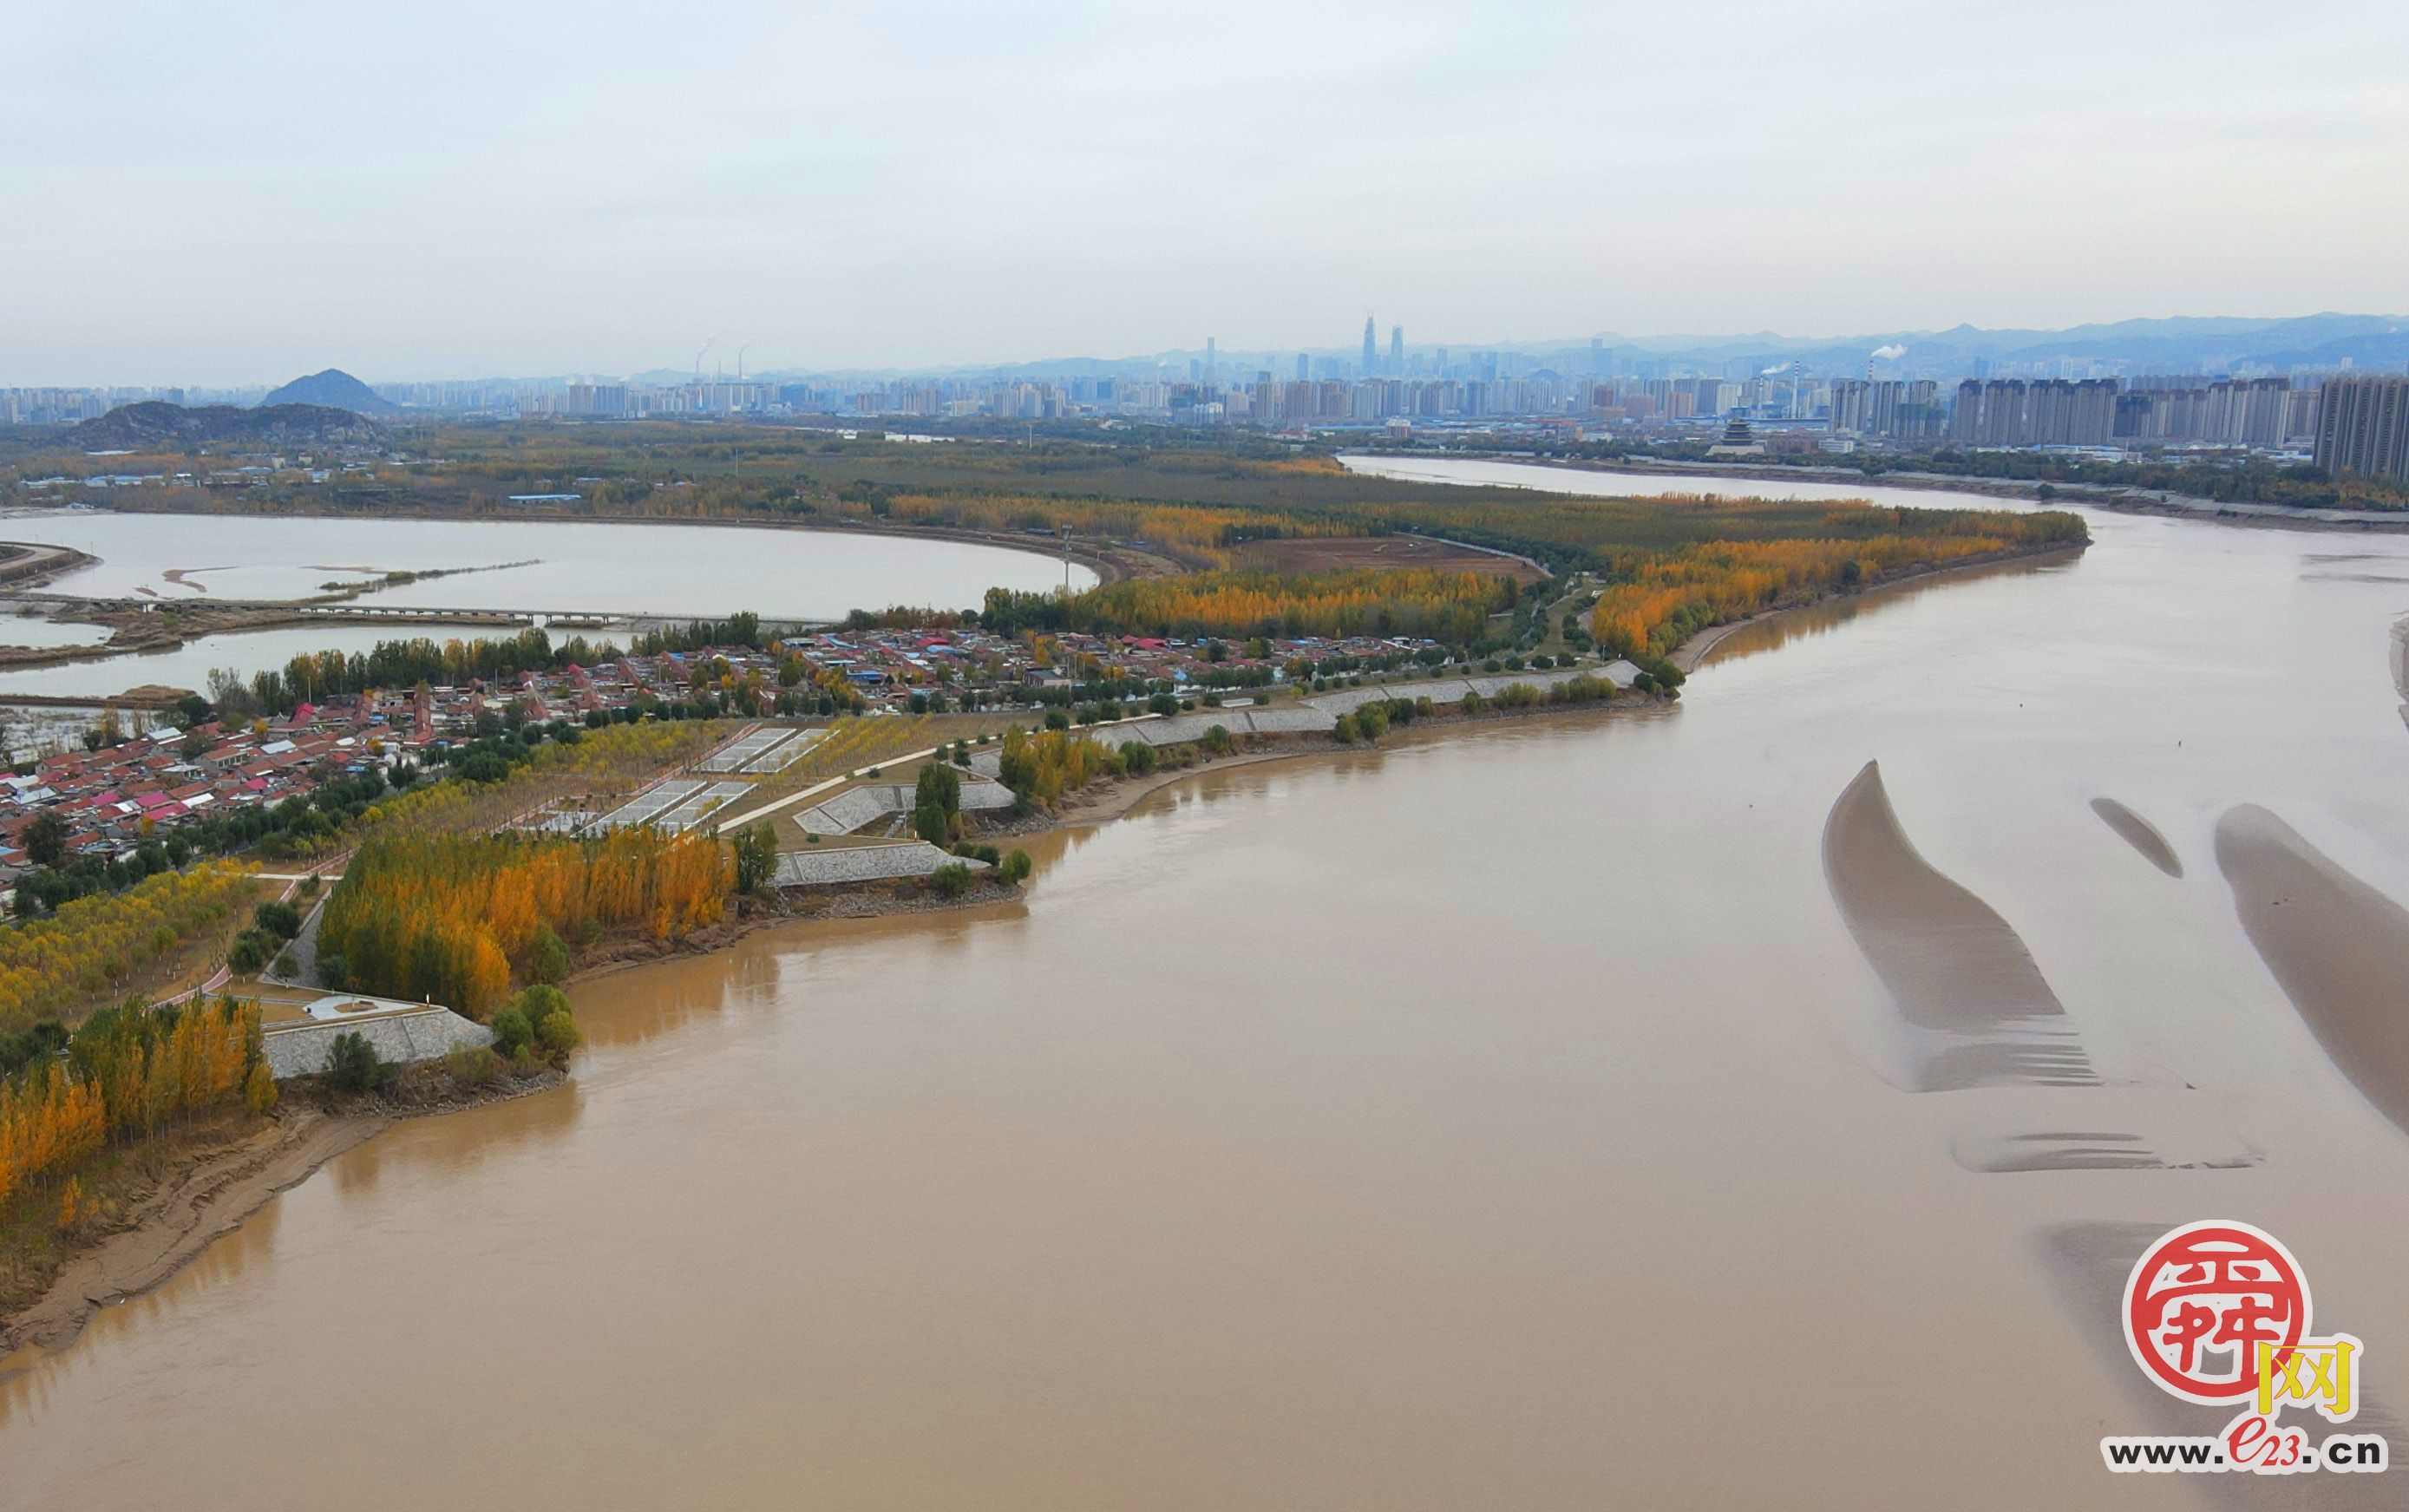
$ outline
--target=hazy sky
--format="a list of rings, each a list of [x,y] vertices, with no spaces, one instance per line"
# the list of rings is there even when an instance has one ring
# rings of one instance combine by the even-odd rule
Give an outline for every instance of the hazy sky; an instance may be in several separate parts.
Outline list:
[[[1991,4],[1723,0],[1719,3],[1211,6],[552,0],[60,5],[7,6],[0,130],[0,383],[277,381],[331,363],[375,380],[680,367],[714,335],[717,360],[750,340],[750,367],[912,365],[1151,352],[1219,338],[1224,349],[1351,344],[1368,310],[1419,343],[1680,331],[1833,334],[1957,324],[2049,325],[2143,315],[2401,311],[2409,300],[2409,4],[2400,0],[2033,0]]]

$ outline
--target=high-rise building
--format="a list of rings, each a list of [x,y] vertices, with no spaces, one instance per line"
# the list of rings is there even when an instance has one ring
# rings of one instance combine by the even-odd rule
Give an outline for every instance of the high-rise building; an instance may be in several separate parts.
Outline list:
[[[1840,380],[1831,385],[1829,406],[1829,426],[1835,433],[1862,433],[1869,429],[1873,382],[1867,380]]]
[[[1295,381],[1300,383],[1310,382],[1310,359],[1308,353],[1301,353],[1297,355],[1295,367]]]
[[[2286,442],[2297,419],[2288,378],[2232,379],[2205,382],[2195,377],[2144,377],[2134,380],[2131,391],[2117,402],[2116,436],[2140,440],[2203,441],[2215,444],[2274,447]]]
[[[2372,375],[2330,378],[2322,385],[2319,396],[2315,460],[2317,466],[2328,470],[2409,481],[2409,375]]]
[[[1390,343],[1388,374],[1392,377],[1403,378],[1406,374],[1406,361],[1402,324],[1392,325]]]
[[[1216,338],[1208,336],[1204,362],[1203,380],[1205,383],[1210,384],[1218,382],[1218,357]]]
[[[1980,446],[2104,445],[2113,438],[2118,417],[2117,381],[2113,380],[1969,380],[1961,383],[1949,434],[1954,439]]]
[[[1377,351],[1376,324],[1372,316],[1367,313],[1363,338],[1361,376],[1369,377],[1376,373]]]

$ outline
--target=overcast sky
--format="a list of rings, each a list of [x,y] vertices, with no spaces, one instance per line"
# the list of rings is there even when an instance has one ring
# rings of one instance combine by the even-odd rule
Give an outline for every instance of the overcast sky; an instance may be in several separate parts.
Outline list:
[[[2409,302],[2409,4],[2400,0],[2070,0],[1668,4],[1087,5],[552,0],[50,5],[8,6],[0,136],[0,383],[274,382],[332,364],[374,380],[683,367],[710,337],[718,361],[750,341],[749,367],[914,365],[1147,353],[1219,338],[1223,349],[1349,346],[1369,310],[1419,344],[1682,331],[1830,335],[1957,324],[2052,326],[2142,315],[2400,312]]]

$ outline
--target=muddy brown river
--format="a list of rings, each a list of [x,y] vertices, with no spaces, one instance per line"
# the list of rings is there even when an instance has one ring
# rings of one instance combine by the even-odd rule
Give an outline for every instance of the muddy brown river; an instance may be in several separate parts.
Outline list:
[[[2366,1341],[2361,1430],[2393,1434],[2409,1398],[2409,1139],[2387,1117],[2387,1028],[2409,1009],[2381,905],[2409,898],[2409,739],[2392,673],[2393,621],[2409,611],[2409,540],[2097,514],[2082,557],[1913,584],[1731,635],[1672,710],[1485,727],[1359,754],[1208,773],[1046,848],[1024,904],[926,919],[793,929],[576,989],[591,1044],[562,1092],[397,1130],[321,1171],[154,1294],[103,1312],[79,1341],[0,1382],[0,1507],[1334,1507],[2402,1505],[2403,1476],[2110,1476],[2102,1433],[2215,1433],[2231,1413],[2176,1403],[2142,1379],[2112,1318],[2126,1268],[2160,1231],[2200,1217],[2246,1218],[2283,1238],[2312,1278],[2317,1328]]]

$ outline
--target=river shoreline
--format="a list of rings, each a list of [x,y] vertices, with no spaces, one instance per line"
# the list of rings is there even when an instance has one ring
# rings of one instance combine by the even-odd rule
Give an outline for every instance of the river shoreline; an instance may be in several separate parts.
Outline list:
[[[73,1343],[96,1311],[152,1291],[279,1195],[307,1180],[325,1164],[400,1122],[463,1111],[554,1090],[567,1084],[566,1073],[552,1072],[464,1097],[450,1089],[424,1102],[379,1098],[339,1110],[319,1102],[296,1100],[275,1115],[269,1126],[230,1143],[212,1144],[174,1157],[158,1183],[138,1195],[121,1225],[66,1254],[40,1295],[0,1320],[0,1380],[22,1367],[10,1361],[21,1350],[56,1351]]]
[[[1850,593],[1832,595],[1800,603],[1781,605],[1700,630],[1670,653],[1666,659],[1686,675],[1698,668],[1723,640],[1743,628],[1763,625],[1819,605],[1870,598],[1895,587],[1912,583],[1927,583],[1973,574],[2009,563],[2023,561],[2038,563],[2075,560],[2090,548],[2088,542],[2076,545],[2055,544],[1984,554],[1980,557],[1889,575]]]
[[[363,600],[374,586],[286,599],[197,598],[155,602],[124,597],[86,597],[52,586],[55,576],[99,564],[101,558],[69,548],[33,542],[0,542],[34,559],[0,558],[0,605],[48,606],[51,622],[90,625],[108,640],[47,647],[0,644],[0,672],[82,665],[99,667],[141,655],[173,652],[196,640],[324,625],[331,627],[392,626],[397,638],[439,628],[509,633],[546,621],[578,618],[548,612],[498,612],[471,607],[422,610],[400,618]],[[1058,560],[1064,554],[1059,541],[1043,550],[1026,537],[947,526],[874,522],[691,519],[665,516],[586,515],[552,511],[500,516],[424,509],[394,511],[378,517],[440,523],[546,524],[700,526],[767,529],[946,541]],[[1165,552],[1123,542],[1084,543],[1073,540],[1067,554],[1104,584],[1134,578],[1180,575],[1196,569]],[[361,515],[330,510],[127,508],[111,505],[112,513],[201,518],[307,518],[359,523]],[[7,699],[81,708],[114,703],[164,707],[174,699],[144,697],[148,687],[122,691],[136,697],[100,694]],[[615,618],[630,636],[695,617],[631,612]],[[487,568],[457,568],[419,572],[418,579],[465,574]],[[776,623],[823,628],[838,622],[772,617]],[[6,641],[6,618],[0,616],[0,641]]]
[[[0,1362],[25,1346],[53,1351],[72,1342],[98,1308],[154,1289],[280,1193],[304,1182],[321,1167],[405,1118],[434,1116],[551,1089],[569,1078],[559,1073],[482,1096],[451,1097],[425,1105],[341,1113],[304,1104],[278,1117],[274,1130],[188,1157],[136,1207],[125,1225],[67,1259],[42,1297],[0,1322]],[[801,909],[733,900],[732,917],[675,942],[627,942],[570,974],[569,986],[676,958],[724,952],[756,932],[782,926],[953,912],[1017,901],[1027,896],[1018,885],[985,881],[952,900],[913,884],[818,889],[825,906]],[[1098,784],[1071,796],[1034,827],[976,838],[1005,842],[1111,823],[1166,787],[1195,776],[1240,768],[1383,749],[1317,735],[1274,737],[1274,743]],[[1777,607],[1699,632],[1666,658],[1687,673],[1729,633],[1822,604],[1874,594],[1898,583],[1968,573],[2018,559],[2073,558],[2086,547],[2056,545],[2000,553],[1882,579],[1854,590]],[[1592,704],[1439,712],[1393,731],[1418,744],[1445,738],[1460,727],[1579,714],[1650,713],[1679,705],[1674,698],[1629,696]]]
[[[53,1351],[70,1346],[97,1310],[154,1290],[280,1194],[305,1182],[324,1165],[401,1122],[461,1112],[555,1089],[571,1079],[563,1072],[472,1096],[449,1095],[431,1102],[339,1112],[297,1100],[267,1129],[235,1144],[211,1145],[177,1159],[169,1174],[138,1201],[123,1225],[67,1257],[42,1295],[0,1320],[0,1380],[14,1372],[7,1361],[21,1349]],[[828,906],[805,911],[744,905],[738,915],[675,942],[636,942],[584,965],[565,979],[569,986],[684,958],[717,954],[757,933],[783,927],[917,914],[935,915],[1020,901],[1028,895],[1017,885],[994,883],[949,900],[922,887],[827,888]],[[1319,737],[1283,739],[1278,745],[1089,785],[1031,828],[984,838],[1006,842],[1110,824],[1155,794],[1192,777],[1273,763],[1301,761],[1383,749]],[[1643,713],[1666,707],[1672,700],[1646,698],[1594,704],[1444,714],[1417,722],[1396,733],[1437,740],[1460,728],[1573,714]]]
[[[124,515],[167,515],[201,518],[282,518],[352,521],[418,520],[437,523],[621,525],[776,530],[943,540],[985,546],[1060,561],[1064,550],[1061,540],[951,526],[880,521],[694,517],[662,514],[584,513],[554,509],[514,510],[507,513],[408,506],[379,510],[372,515],[333,509],[255,508],[238,505],[202,510],[144,506],[137,501],[131,505],[108,504],[108,511]],[[1102,544],[1073,539],[1067,550],[1072,560],[1096,573],[1101,584],[1133,577],[1170,575],[1192,569],[1161,552],[1113,542]]]
[[[205,636],[243,634],[320,624],[337,626],[388,625],[506,630],[536,623],[534,612],[503,616],[482,610],[429,611],[402,622],[365,605],[348,615],[336,605],[359,598],[359,592],[281,600],[198,599],[165,606],[171,614],[151,615],[108,608],[116,601],[46,591],[23,594],[0,578],[0,603],[20,600],[66,604],[65,620],[108,630],[110,642],[47,647],[0,647],[0,671],[82,664],[99,666],[145,653],[172,651]],[[877,522],[826,523],[581,514],[553,511],[502,516],[421,508],[394,511],[389,517],[427,521],[690,526],[787,530],[945,540],[1040,555],[1026,538],[950,526]],[[1100,547],[1073,542],[1068,554],[1106,584],[1131,578],[1183,575],[1198,569],[1164,552],[1118,541]],[[1657,471],[1667,477],[1728,478],[1749,481],[1798,481],[1803,469],[1730,468],[1695,471],[1666,464],[1633,465],[1626,468],[1590,464],[1537,462],[1509,454],[1464,453],[1460,457],[1573,471]],[[1935,475],[1887,475],[1874,483],[2037,500],[2033,488],[1995,480],[1950,480]],[[337,511],[231,507],[203,511],[110,505],[112,512],[198,517],[357,519],[358,515]],[[111,695],[27,696],[10,700],[69,707],[167,706],[167,689],[144,686]],[[2129,512],[2185,513],[2175,506],[2151,507],[2090,496],[2084,485],[2068,484],[2059,491],[2068,503],[2091,503]],[[1836,469],[1816,469],[1803,481],[1843,485],[1862,480]],[[2230,523],[2319,525],[2315,520],[2233,515]],[[68,549],[2,541],[34,551],[65,551],[79,568],[100,560]],[[632,630],[663,621],[661,616],[631,615],[626,621]],[[189,626],[172,623],[181,613],[202,613],[205,622]],[[1523,562],[1531,559],[1490,548],[1473,547]],[[1372,458],[1415,454],[1366,453]]]
[[[1845,468],[1791,468],[1737,463],[1694,463],[1651,458],[1626,458],[1602,462],[1544,458],[1529,453],[1468,450],[1440,454],[1369,451],[1349,454],[1374,461],[1475,461],[1569,472],[1652,474],[1672,479],[1807,483],[1839,488],[1894,488],[2018,500],[2054,506],[2093,507],[2122,513],[2208,520],[2237,526],[2344,531],[2409,532],[2409,513],[2220,501],[2193,496],[2100,484],[2013,480],[1911,471],[1869,475]],[[2038,492],[2044,484],[2053,490],[2046,497]]]

